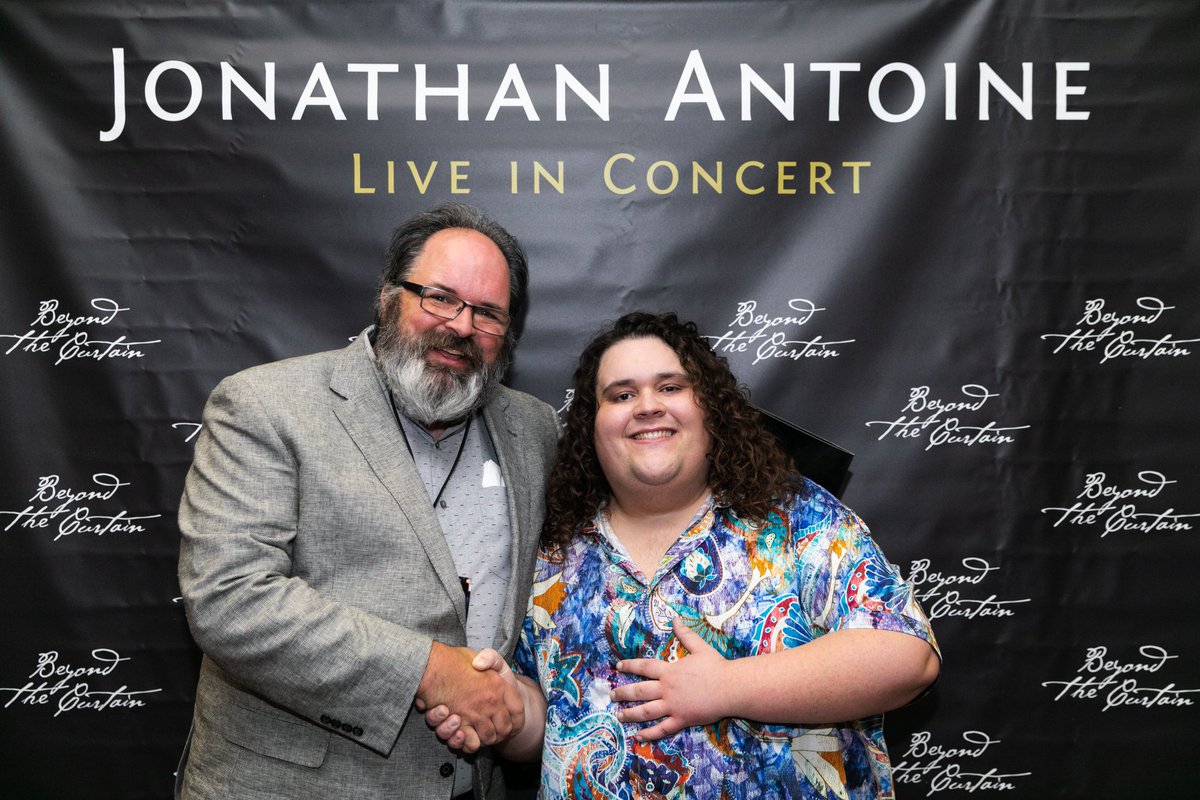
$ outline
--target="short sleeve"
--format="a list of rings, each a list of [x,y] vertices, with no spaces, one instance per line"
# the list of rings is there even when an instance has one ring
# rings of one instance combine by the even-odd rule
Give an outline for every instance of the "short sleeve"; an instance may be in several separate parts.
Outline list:
[[[811,483],[795,496],[789,511],[789,520],[799,563],[797,592],[808,614],[815,633],[819,634],[845,629],[868,628],[906,633],[921,638],[938,650],[929,621],[897,566],[889,562],[860,518],[826,491]]]

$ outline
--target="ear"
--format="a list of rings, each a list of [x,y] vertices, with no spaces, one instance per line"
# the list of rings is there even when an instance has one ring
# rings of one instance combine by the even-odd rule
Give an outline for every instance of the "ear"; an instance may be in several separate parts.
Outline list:
[[[386,284],[380,290],[378,301],[378,322],[381,326],[388,318],[388,314],[390,307],[399,301],[398,295],[401,293],[396,291],[398,287],[392,284]]]

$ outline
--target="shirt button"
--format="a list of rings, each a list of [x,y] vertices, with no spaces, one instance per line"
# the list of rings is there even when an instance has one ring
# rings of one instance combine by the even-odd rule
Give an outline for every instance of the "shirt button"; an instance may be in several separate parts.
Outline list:
[[[440,501],[440,506],[443,510],[447,508],[447,503],[444,499]]]
[[[444,762],[439,768],[439,772],[442,777],[450,777],[454,772],[454,768],[452,764],[448,762]]]

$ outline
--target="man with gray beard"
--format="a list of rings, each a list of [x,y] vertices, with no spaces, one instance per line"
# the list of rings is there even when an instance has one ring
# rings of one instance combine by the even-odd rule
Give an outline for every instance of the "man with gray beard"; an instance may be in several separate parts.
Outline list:
[[[526,257],[516,240],[495,222],[466,206],[446,204],[414,216],[394,232],[380,280],[375,323],[347,348],[251,368],[221,382],[209,399],[180,508],[180,581],[192,634],[204,653],[190,737],[178,772],[176,796],[200,798],[503,798],[503,784],[486,750],[471,760],[455,758],[426,727],[419,710],[445,704],[488,745],[507,737],[523,726],[521,699],[499,675],[472,669],[473,653],[486,646],[511,655],[525,611],[543,511],[543,487],[556,447],[557,419],[549,405],[499,384],[511,360],[527,279]]]

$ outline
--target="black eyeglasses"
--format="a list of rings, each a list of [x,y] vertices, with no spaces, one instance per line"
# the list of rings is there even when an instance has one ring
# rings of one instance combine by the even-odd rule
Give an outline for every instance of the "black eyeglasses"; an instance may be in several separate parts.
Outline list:
[[[496,308],[468,303],[457,296],[439,288],[426,286],[407,281],[400,281],[398,285],[419,295],[421,308],[427,312],[441,318],[452,320],[457,318],[464,308],[470,308],[472,312],[472,323],[474,328],[483,333],[500,336],[505,334],[511,322],[510,315]]]

